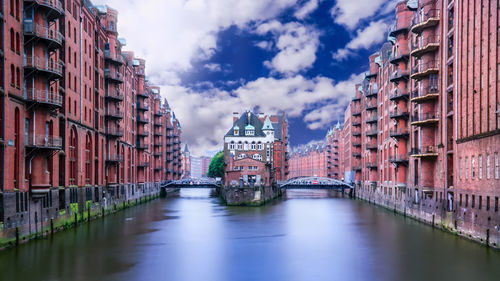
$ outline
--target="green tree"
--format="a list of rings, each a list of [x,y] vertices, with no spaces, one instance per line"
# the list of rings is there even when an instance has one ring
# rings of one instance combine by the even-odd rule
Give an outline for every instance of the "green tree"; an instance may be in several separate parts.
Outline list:
[[[222,179],[224,172],[224,155],[223,151],[219,151],[212,159],[207,173],[207,176],[212,178],[221,177]]]

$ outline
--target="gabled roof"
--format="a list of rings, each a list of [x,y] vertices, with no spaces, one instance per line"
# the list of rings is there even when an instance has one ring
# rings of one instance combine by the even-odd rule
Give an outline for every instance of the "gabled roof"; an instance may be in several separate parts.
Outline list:
[[[274,128],[270,119],[269,116],[266,116],[265,120],[263,124],[263,130],[273,130]]]
[[[263,124],[263,123],[256,115],[249,111],[247,111],[242,114],[239,119],[235,122],[231,128],[225,135],[227,137],[235,136],[233,128],[238,125],[238,128],[245,128],[249,125],[253,126],[255,130],[254,136],[250,136],[253,137],[264,137],[266,136],[262,130]],[[241,134],[235,137],[241,136],[241,137],[245,136],[243,131]]]

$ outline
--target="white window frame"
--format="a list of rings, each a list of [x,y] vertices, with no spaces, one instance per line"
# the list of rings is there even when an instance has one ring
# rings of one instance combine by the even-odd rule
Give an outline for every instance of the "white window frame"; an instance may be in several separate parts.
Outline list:
[[[465,157],[465,163],[464,161],[465,171],[465,179],[468,179],[468,173],[469,169],[468,162],[468,157]]]
[[[478,173],[479,173],[478,176],[479,179],[482,179],[483,170],[482,161],[482,155],[481,153],[478,157],[478,166],[479,164]]]
[[[494,170],[495,179],[499,179],[499,165],[498,152],[495,152],[494,156],[495,160],[494,158],[495,164],[495,168],[494,166],[495,172]]]
[[[471,179],[475,179],[475,157],[473,156],[471,156]]]
[[[491,178],[491,172],[490,167],[491,169],[490,160],[490,154],[487,154],[486,157],[486,178],[489,179]]]

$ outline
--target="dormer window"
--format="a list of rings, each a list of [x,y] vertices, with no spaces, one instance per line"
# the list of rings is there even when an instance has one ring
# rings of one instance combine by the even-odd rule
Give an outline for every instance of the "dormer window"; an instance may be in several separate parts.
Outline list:
[[[234,126],[233,131],[234,129],[234,135],[237,136],[239,135],[239,127],[238,126]]]
[[[253,130],[246,130],[245,133],[245,135],[250,136],[254,136],[255,135],[255,131]]]

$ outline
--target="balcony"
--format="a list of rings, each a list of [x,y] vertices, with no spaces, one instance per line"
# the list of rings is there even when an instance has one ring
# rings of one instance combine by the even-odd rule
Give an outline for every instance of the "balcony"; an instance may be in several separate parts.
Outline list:
[[[439,120],[438,114],[435,112],[426,112],[428,113],[421,114],[417,114],[413,115],[411,124],[414,126],[436,126]]]
[[[369,87],[368,88],[365,94],[366,97],[370,97],[377,96],[378,92],[378,85],[379,84],[375,83],[373,84]]]
[[[145,137],[149,136],[149,132],[145,130],[138,130],[137,135],[141,137]]]
[[[123,162],[124,158],[123,155],[122,155],[111,154],[106,156],[106,162],[109,162],[114,163]]]
[[[62,106],[63,100],[62,96],[59,93],[46,90],[35,90],[31,88],[27,88],[29,89],[26,89],[26,101],[29,102],[35,103],[40,105],[44,105],[50,107],[56,107],[58,108]]]
[[[136,121],[139,123],[149,123],[149,119],[146,117],[139,115],[137,115]]]
[[[378,130],[376,129],[370,129],[366,131],[366,136],[371,137],[377,137],[378,133]]]
[[[408,99],[409,95],[409,94],[407,90],[396,89],[389,94],[389,99],[393,101],[395,101],[401,99]]]
[[[159,165],[157,167],[156,165],[154,169],[157,170],[163,170],[163,166]]]
[[[28,148],[44,149],[51,150],[61,150],[62,148],[62,138],[57,136],[41,135],[29,135],[25,140],[25,146]]]
[[[400,81],[401,80],[408,80],[409,75],[409,71],[408,70],[404,70],[398,69],[396,71],[392,72],[392,73],[390,76],[390,81],[394,83],[396,83]]]
[[[124,95],[119,92],[121,91],[115,90],[117,91],[113,91],[107,90],[109,91],[105,94],[105,98],[108,99],[118,101],[123,101],[124,97]]]
[[[115,128],[108,128],[106,131],[106,135],[108,135],[110,137],[114,137],[116,138],[123,137],[124,133],[123,134],[123,130]]]
[[[389,60],[391,64],[397,64],[400,62],[405,61],[403,62],[408,62],[409,58],[409,52],[407,51],[400,51],[402,50],[398,51],[400,52],[394,53],[390,56]]]
[[[365,146],[366,149],[369,150],[377,150],[378,148],[378,144],[376,143],[367,143]]]
[[[355,171],[361,171],[362,170],[362,166],[360,165],[356,165],[358,166],[354,166],[353,169]]]
[[[393,138],[407,138],[409,137],[409,133],[407,129],[405,128],[394,128],[396,129],[391,129],[389,132],[389,136]]]
[[[366,163],[366,167],[369,169],[377,169],[378,165],[377,161],[371,161],[373,162],[368,162]]]
[[[366,110],[375,110],[379,107],[378,106],[377,102],[375,102],[371,101],[373,102],[368,102],[366,105]]]
[[[419,58],[424,54],[429,52],[433,52],[439,49],[440,41],[440,37],[438,36],[427,36],[424,38],[422,38],[416,42],[413,42],[411,56]]]
[[[430,86],[425,88],[421,90],[416,90],[412,92],[411,99],[412,102],[419,103],[425,102],[431,100],[437,100],[439,96],[439,86],[437,85],[433,85],[435,86]]]
[[[368,72],[370,73],[365,73],[365,78],[369,78],[368,79],[376,77],[378,74],[378,72]]]
[[[410,152],[410,155],[413,157],[418,157],[422,158],[431,157],[437,157],[438,155],[437,149],[436,146],[423,146],[425,147],[412,148]]]
[[[162,136],[165,134],[160,130],[155,130],[154,133],[155,136]]]
[[[411,25],[411,22],[412,18],[407,16],[402,18],[402,16],[396,18],[396,22],[392,25],[390,26],[388,36],[392,37],[396,37],[398,35],[402,33],[406,33],[408,32]]]
[[[32,22],[26,22],[26,20],[23,24],[23,32],[26,37],[30,37],[24,41],[29,41],[29,38],[33,38],[42,40],[46,43],[49,50],[52,50],[60,48],[64,39],[64,35],[58,31],[36,24]]]
[[[149,109],[149,105],[139,102],[137,102],[137,109],[143,111],[148,111]]]
[[[113,110],[109,109],[105,111],[105,117],[109,118],[118,119],[122,119],[123,117],[123,112],[122,112],[118,109]]]
[[[111,63],[118,65],[122,65],[124,62],[122,55],[112,54],[110,50],[105,50],[104,53],[105,60],[110,62]]]
[[[368,123],[374,123],[378,122],[378,116],[379,115],[375,114],[374,115],[366,117],[365,122]]]
[[[123,83],[123,78],[121,73],[117,72],[113,72],[109,69],[105,69],[104,74],[105,79],[106,79],[111,82],[116,83]]]
[[[439,71],[439,61],[430,61],[423,63],[421,62],[416,64],[412,69],[412,73],[411,78],[413,79],[420,80],[431,74],[437,74]]]
[[[163,122],[156,122],[155,121],[154,126],[158,127],[162,127],[164,125]]]
[[[413,33],[420,34],[424,29],[436,26],[438,24],[440,17],[440,13],[438,9],[432,9],[430,10],[429,10],[424,13],[417,13],[415,17],[413,18],[411,30]]]
[[[26,70],[37,71],[49,76],[52,78],[61,78],[63,74],[63,63],[58,61],[54,61],[53,59],[43,59],[39,57],[25,56],[24,59],[24,67]],[[25,74],[27,77],[26,71]]]
[[[164,115],[165,114],[161,111],[155,111],[154,114],[155,117],[160,117]]]
[[[156,152],[152,155],[155,157],[160,157],[164,154],[161,152]]]
[[[148,147],[148,145],[144,143],[138,141],[136,144],[136,149],[143,150],[147,149]]]
[[[352,136],[360,136],[361,135],[361,131],[359,130],[352,130]]]
[[[52,21],[60,17],[64,14],[64,10],[62,6],[61,1],[57,0],[24,0],[24,2],[28,3],[32,3],[36,5],[44,11],[46,16],[49,21]],[[25,6],[27,6],[26,3]]]
[[[401,155],[393,155],[389,157],[389,162],[394,163],[400,165],[408,165],[409,158],[408,160],[408,155],[404,154],[399,154]]]
[[[149,96],[147,92],[140,92],[140,90],[137,94],[137,96],[144,98],[148,98]]]
[[[162,146],[163,144],[163,142],[161,141],[156,141],[154,144],[154,146]]]
[[[361,114],[361,107],[353,107],[352,112],[352,116],[360,116]]]
[[[138,163],[137,166],[137,167],[142,168],[150,167],[149,166],[149,162],[145,161],[142,161]]]
[[[396,119],[400,119],[400,118],[404,119],[408,119],[409,117],[409,112],[407,110],[398,109],[390,111],[389,116],[391,118]]]
[[[353,141],[352,144],[354,147],[361,147],[361,142],[359,141]]]
[[[361,100],[361,96],[356,96],[351,100],[355,102],[357,101],[360,101]]]
[[[361,124],[361,119],[359,118],[355,118],[357,119],[353,119],[352,124],[352,126],[360,126]]]
[[[361,157],[361,153],[359,152],[352,152],[352,156],[356,158],[360,158]]]

